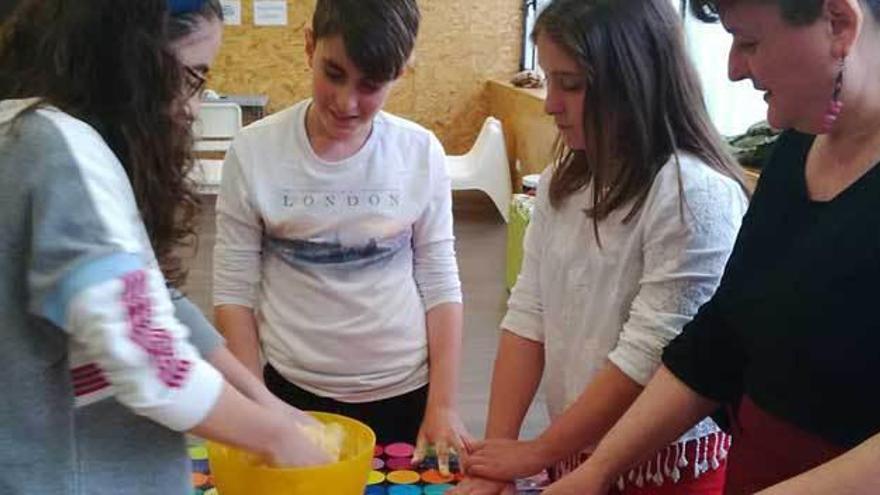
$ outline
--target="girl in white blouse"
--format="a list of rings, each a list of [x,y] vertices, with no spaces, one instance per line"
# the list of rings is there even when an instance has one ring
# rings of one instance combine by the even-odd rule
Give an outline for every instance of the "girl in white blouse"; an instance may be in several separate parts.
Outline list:
[[[462,494],[504,493],[510,480],[549,468],[551,477],[559,478],[576,467],[631,404],[659,366],[660,352],[716,289],[748,203],[741,171],[723,146],[706,113],[697,78],[688,61],[677,14],[667,0],[555,0],[541,13],[533,34],[548,81],[546,112],[554,117],[562,138],[558,160],[543,174],[526,240],[522,271],[510,298],[493,377],[486,441],[475,446],[467,466],[470,477],[453,493]],[[721,494],[728,438],[708,419],[618,481],[614,493]],[[534,441],[517,441],[522,420],[543,377],[552,424]]]

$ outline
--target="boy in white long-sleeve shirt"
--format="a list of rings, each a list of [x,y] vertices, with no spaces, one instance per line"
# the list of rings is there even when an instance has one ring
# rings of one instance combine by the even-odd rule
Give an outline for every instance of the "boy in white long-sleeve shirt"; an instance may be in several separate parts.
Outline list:
[[[415,0],[319,0],[305,46],[313,75],[313,97],[246,128],[235,140],[227,156],[217,210],[218,235],[215,253],[215,318],[228,340],[230,349],[281,398],[300,408],[333,411],[364,420],[376,430],[379,441],[420,441],[417,456],[431,443],[444,453],[447,447],[460,447],[464,432],[454,404],[461,336],[461,295],[453,239],[450,183],[444,169],[444,150],[434,134],[418,125],[381,111],[394,81],[400,76],[413,48],[420,16]],[[260,349],[268,364],[261,368]]]

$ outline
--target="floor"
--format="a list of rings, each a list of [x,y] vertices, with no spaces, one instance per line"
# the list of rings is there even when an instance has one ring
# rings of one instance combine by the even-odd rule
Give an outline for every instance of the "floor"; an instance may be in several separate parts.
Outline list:
[[[456,246],[464,295],[464,346],[461,377],[460,411],[467,428],[475,437],[482,437],[488,402],[492,367],[497,346],[498,326],[506,308],[507,291],[504,282],[506,227],[488,198],[476,192],[455,192],[454,199]],[[211,260],[215,234],[213,200],[205,196],[204,207],[199,222],[199,244],[194,255],[188,257],[189,277],[185,292],[207,315],[211,315]],[[522,433],[523,438],[535,437],[549,422],[540,392],[539,396],[526,418]]]

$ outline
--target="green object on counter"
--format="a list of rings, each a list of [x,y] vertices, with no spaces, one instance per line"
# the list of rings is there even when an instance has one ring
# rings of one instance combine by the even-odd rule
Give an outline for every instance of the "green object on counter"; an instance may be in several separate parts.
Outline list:
[[[520,194],[515,194],[513,200],[510,205],[510,214],[507,226],[507,240],[506,285],[509,291],[515,284],[519,274],[523,258],[523,243],[526,230],[531,218],[531,214],[534,203],[534,197]]]
[[[780,131],[771,128],[766,121],[762,121],[755,124],[748,129],[746,133],[736,136],[731,137],[727,139],[731,151],[735,158],[744,166],[760,169],[764,166],[768,159],[773,146],[778,138]]]

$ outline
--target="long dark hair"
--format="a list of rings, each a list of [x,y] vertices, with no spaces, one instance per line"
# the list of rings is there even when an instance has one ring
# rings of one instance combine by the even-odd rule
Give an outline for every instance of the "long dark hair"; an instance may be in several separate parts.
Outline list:
[[[0,99],[38,97],[40,104],[50,105],[88,123],[97,130],[121,162],[130,180],[138,207],[156,255],[169,284],[180,286],[187,276],[174,249],[195,238],[194,224],[198,208],[198,199],[187,177],[193,165],[192,152],[191,118],[186,108],[187,73],[170,48],[172,31],[180,38],[196,28],[182,15],[216,16],[220,9],[217,0],[202,2],[200,9],[176,16],[171,15],[166,0],[26,0],[3,25],[0,35]]]
[[[633,202],[624,222],[632,219],[645,202],[654,179],[663,166],[679,151],[687,151],[701,158],[708,166],[737,181],[747,193],[742,170],[726,150],[719,135],[709,120],[698,79],[686,54],[679,19],[669,0],[555,0],[539,15],[532,35],[534,39],[545,35],[579,62],[587,75],[584,115],[585,150],[572,150],[559,143],[556,167],[549,187],[551,204],[558,208],[572,195],[592,184],[592,201],[584,210],[594,219],[594,230],[598,236],[598,223],[614,211]]]

